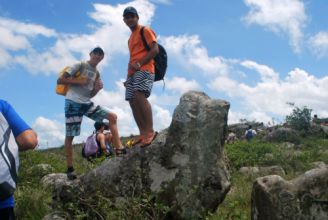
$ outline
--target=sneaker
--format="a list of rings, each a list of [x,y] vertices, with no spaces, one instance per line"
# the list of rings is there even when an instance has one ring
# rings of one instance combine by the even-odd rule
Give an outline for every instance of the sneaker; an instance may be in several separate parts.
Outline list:
[[[68,180],[73,180],[77,178],[77,176],[75,172],[73,171],[71,172],[67,172],[67,176]]]

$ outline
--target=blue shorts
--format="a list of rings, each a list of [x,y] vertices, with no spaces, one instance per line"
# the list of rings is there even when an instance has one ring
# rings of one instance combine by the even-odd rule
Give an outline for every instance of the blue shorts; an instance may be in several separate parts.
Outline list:
[[[95,106],[92,102],[89,104],[85,104],[77,103],[71,100],[65,99],[65,109],[66,131],[66,136],[79,136],[80,134],[80,129],[82,121],[84,115],[95,121],[103,121],[103,119],[107,119],[108,117],[109,111],[100,106]]]
[[[125,88],[126,86],[125,100],[129,101],[132,100],[136,91],[139,91],[144,93],[147,99],[150,96],[154,80],[155,75],[145,71],[138,71],[133,74],[134,75],[129,76],[127,80],[126,81]]]

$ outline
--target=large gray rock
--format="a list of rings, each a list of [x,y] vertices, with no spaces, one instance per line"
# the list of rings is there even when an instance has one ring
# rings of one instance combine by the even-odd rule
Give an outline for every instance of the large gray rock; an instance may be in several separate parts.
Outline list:
[[[224,136],[226,132],[229,103],[219,100],[212,100],[205,93],[197,92],[188,92],[181,97],[180,102],[174,112],[172,121],[169,128],[159,133],[154,142],[146,148],[135,147],[124,157],[118,157],[107,160],[99,167],[91,171],[81,178],[81,186],[86,194],[100,189],[103,196],[114,198],[119,201],[123,198],[140,195],[144,192],[152,193],[157,201],[170,207],[170,212],[166,217],[170,219],[195,219],[204,217],[209,211],[213,212],[223,200],[230,188],[229,176],[223,158]]]
[[[51,213],[45,216],[44,216],[42,220],[69,220],[71,219],[69,215],[67,213],[58,211],[55,211]]]
[[[54,169],[51,165],[47,164],[39,164],[35,165],[28,169],[28,174],[31,176],[36,176],[40,178],[40,179],[46,175],[51,173],[55,170]]]
[[[300,142],[300,138],[297,132],[297,131],[294,130],[290,128],[283,127],[279,127],[269,132],[269,133],[265,138],[267,141],[272,142],[289,142],[295,144],[299,144]]]
[[[314,220],[328,220],[328,167],[323,167],[321,168],[308,171],[302,175],[290,181],[286,181],[282,178],[280,176],[274,175],[258,178],[253,185],[252,198],[252,220],[305,220],[309,219]]]
[[[241,167],[239,170],[240,173],[245,175],[252,176],[259,175],[257,176],[263,175],[261,176],[268,175],[274,175],[272,174],[279,175],[285,175],[285,172],[283,168],[279,166],[269,166],[265,167]]]

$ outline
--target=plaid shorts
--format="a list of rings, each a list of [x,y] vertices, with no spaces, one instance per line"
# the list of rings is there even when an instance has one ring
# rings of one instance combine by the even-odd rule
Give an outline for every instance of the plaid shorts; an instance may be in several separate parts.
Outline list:
[[[89,104],[85,104],[77,103],[71,100],[65,99],[65,110],[66,136],[79,136],[80,134],[80,129],[82,120],[84,115],[95,121],[103,121],[103,119],[107,119],[109,111],[105,109],[100,106],[95,106],[92,102]]]
[[[129,76],[126,82],[126,87],[125,100],[129,101],[133,99],[134,93],[137,91],[143,92],[147,98],[150,96],[154,80],[155,75],[145,71],[137,71],[131,76]]]

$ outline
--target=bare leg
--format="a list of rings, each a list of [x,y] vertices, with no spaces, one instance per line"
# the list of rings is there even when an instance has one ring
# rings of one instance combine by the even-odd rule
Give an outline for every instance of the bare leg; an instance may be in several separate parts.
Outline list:
[[[138,117],[140,114],[140,109],[137,108],[136,98],[135,100],[135,98],[130,101],[129,102],[134,118],[139,130],[139,132],[140,136],[143,132],[144,131],[141,131],[142,126],[143,128],[142,122],[140,117]]]
[[[65,138],[65,142],[64,146],[65,152],[66,157],[67,167],[73,167],[73,149],[72,144],[74,136],[66,136]]]
[[[140,132],[140,135],[144,135],[146,136],[154,133],[153,126],[152,110],[151,106],[149,102],[143,93],[137,91],[134,95],[133,99],[130,103],[134,117]]]
[[[114,148],[118,149],[122,148],[122,143],[121,143],[118,131],[117,124],[117,115],[111,112],[108,115],[109,124],[109,128],[112,134],[113,146]]]
[[[105,136],[105,142],[109,144],[110,146],[112,142],[112,134],[111,133],[107,133]]]

